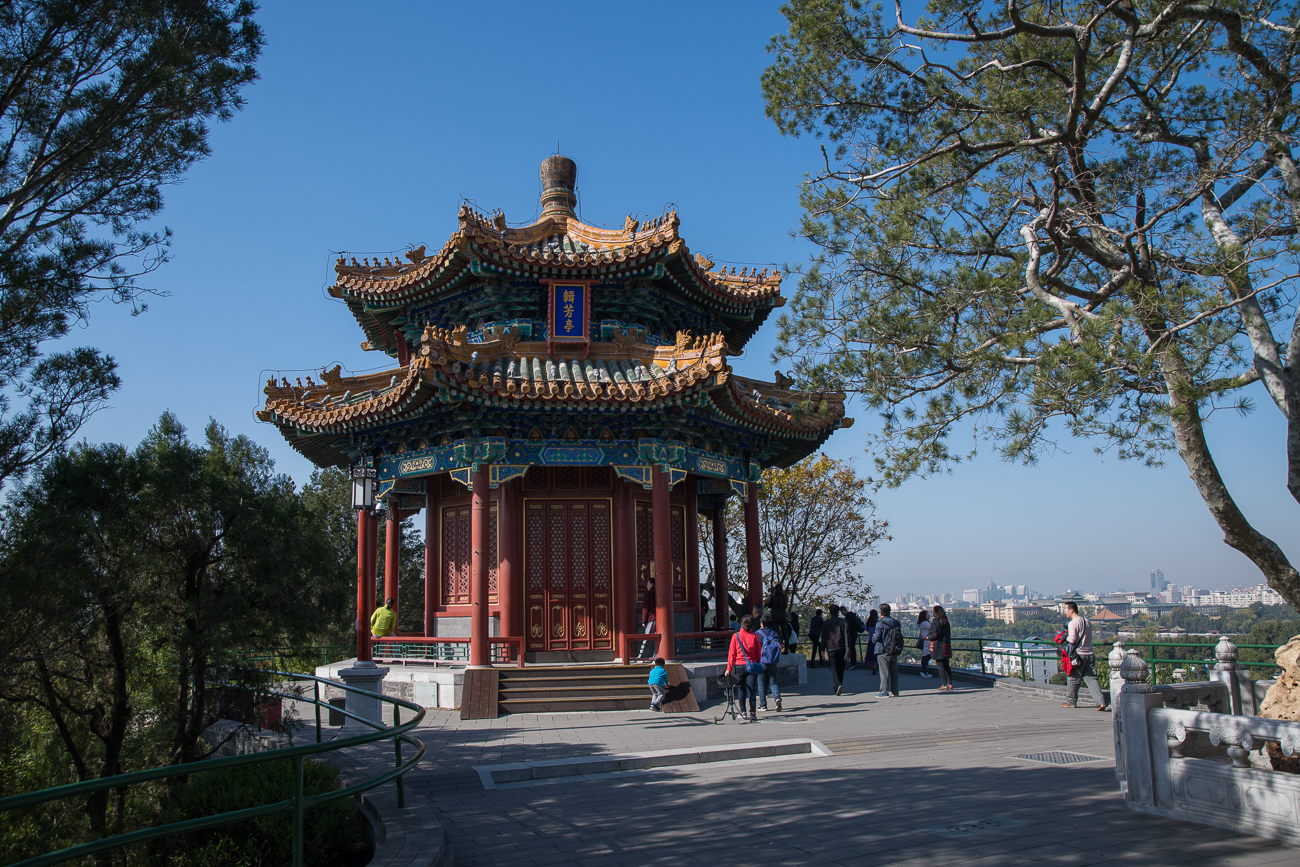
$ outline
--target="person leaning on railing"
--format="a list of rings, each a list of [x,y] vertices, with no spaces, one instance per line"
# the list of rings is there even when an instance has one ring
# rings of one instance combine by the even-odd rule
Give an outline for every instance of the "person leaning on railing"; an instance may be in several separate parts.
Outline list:
[[[952,654],[951,643],[951,628],[945,609],[939,605],[935,605],[933,623],[930,633],[933,659],[938,668],[941,680],[940,691],[951,691],[953,687],[950,663]]]

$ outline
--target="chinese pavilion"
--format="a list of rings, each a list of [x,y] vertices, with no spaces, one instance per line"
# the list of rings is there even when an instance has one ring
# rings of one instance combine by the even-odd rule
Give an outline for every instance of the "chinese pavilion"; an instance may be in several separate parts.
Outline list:
[[[814,452],[845,419],[843,394],[807,393],[734,374],[726,357],[740,352],[781,298],[779,272],[719,267],[686,247],[675,211],[643,223],[628,217],[620,229],[597,228],[576,218],[576,163],[557,155],[542,163],[541,215],[530,225],[509,228],[501,212],[489,217],[462,205],[457,232],[432,256],[421,246],[397,260],[338,260],[331,295],[344,301],[365,334],[364,348],[391,356],[395,368],[350,378],[336,368],[322,372],[323,382],[268,381],[259,418],[276,425],[291,445],[318,466],[373,467],[389,524],[384,596],[397,598],[397,522],[423,508],[426,530],[424,635],[470,637],[470,666],[490,665],[493,637],[521,637],[528,661],[609,660],[623,655],[623,636],[639,632],[642,593],[648,578],[655,575],[660,654],[673,659],[675,634],[702,628],[696,527],[699,510],[719,510],[732,495],[745,502],[749,599],[763,597],[755,485],[763,467],[789,465]],[[375,516],[359,512],[358,660],[370,660],[368,624],[375,597]],[[724,522],[714,521],[719,623],[727,623]]]

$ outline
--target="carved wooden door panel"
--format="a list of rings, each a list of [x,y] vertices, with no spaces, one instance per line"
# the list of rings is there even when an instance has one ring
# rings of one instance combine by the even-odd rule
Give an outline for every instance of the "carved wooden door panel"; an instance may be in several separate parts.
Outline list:
[[[472,555],[471,536],[471,508],[469,504],[442,508],[442,519],[440,605],[467,605],[471,603],[470,586],[470,575]],[[496,605],[498,600],[498,572],[499,568],[496,503],[491,501],[488,515],[486,557],[489,582],[489,605]]]
[[[613,649],[612,616],[611,504],[609,500],[530,500],[525,501],[525,566],[527,601],[526,612],[527,648],[531,651],[572,651]]]
[[[653,510],[651,501],[637,500],[635,505],[636,546],[637,556],[637,623],[640,624],[640,614],[646,583],[650,575],[654,558],[653,547]],[[670,543],[672,570],[671,584],[673,602],[681,602],[687,600],[686,573],[686,533],[685,508],[673,503],[670,507]],[[663,592],[668,583],[656,575],[657,594]]]

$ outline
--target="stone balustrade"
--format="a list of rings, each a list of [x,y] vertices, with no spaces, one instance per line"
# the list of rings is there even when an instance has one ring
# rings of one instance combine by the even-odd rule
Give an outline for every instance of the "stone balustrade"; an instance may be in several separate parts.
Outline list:
[[[1255,717],[1264,691],[1237,662],[1237,647],[1225,636],[1214,650],[1218,661],[1207,682],[1152,686],[1147,662],[1117,640],[1110,656],[1113,695],[1117,695],[1113,718],[1116,753],[1116,775],[1128,806],[1137,811],[1216,826],[1300,844],[1300,776],[1275,771],[1259,753],[1266,743],[1277,743],[1285,755],[1300,754],[1300,723]]]

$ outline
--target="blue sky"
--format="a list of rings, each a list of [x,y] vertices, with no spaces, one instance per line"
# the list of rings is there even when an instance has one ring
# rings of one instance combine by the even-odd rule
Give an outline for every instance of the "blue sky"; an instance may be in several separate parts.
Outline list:
[[[135,444],[166,408],[198,435],[209,417],[268,446],[282,470],[305,482],[312,467],[255,417],[267,374],[304,375],[339,362],[351,372],[392,366],[387,357],[360,351],[361,332],[341,304],[326,295],[336,250],[359,256],[399,252],[421,243],[436,250],[454,230],[461,198],[520,223],[537,212],[538,164],[557,147],[579,162],[580,214],[587,222],[618,227],[626,215],[653,216],[674,205],[688,246],[723,264],[798,262],[808,250],[789,235],[798,220],[798,183],[819,159],[815,140],[782,138],[764,114],[759,85],[768,37],[784,29],[777,3],[366,4],[277,0],[258,14],[268,42],[246,110],[213,131],[212,156],[167,193],[161,222],[175,230],[172,261],[148,280],[165,293],[142,315],[101,303],[71,342],[98,346],[118,358],[125,386],[84,431],[87,439]],[[989,581],[1027,583],[1043,592],[1146,587],[1148,571],[1161,567],[1170,581],[1213,587],[1261,580],[1250,562],[1226,546],[1176,456],[1159,471],[1092,454],[1092,443],[1062,440],[1062,451],[1032,468],[1005,465],[989,455],[936,479],[912,481],[877,495],[878,515],[891,521],[894,538],[863,566],[885,599],[903,592],[955,592]],[[1225,476],[1251,521],[1297,557],[1297,505],[1285,492],[1284,423],[1260,390],[1252,416],[1215,416],[1208,432]],[[861,435],[876,424],[864,407],[852,407],[858,426],[834,435],[827,451],[870,467]],[[769,323],[735,364],[740,373],[770,379],[774,325]]]

